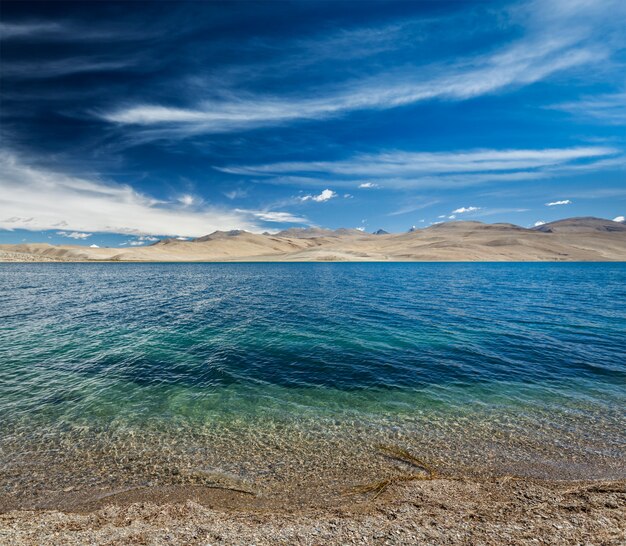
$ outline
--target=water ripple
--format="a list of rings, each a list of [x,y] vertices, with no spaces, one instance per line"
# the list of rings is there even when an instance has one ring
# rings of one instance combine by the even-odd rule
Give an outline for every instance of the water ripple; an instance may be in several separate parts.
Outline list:
[[[55,465],[58,449],[80,450],[82,460],[92,460],[100,452],[102,468],[108,468],[113,452],[134,453],[135,460],[188,461],[203,457],[240,470],[252,456],[249,445],[277,446],[264,454],[283,469],[299,444],[321,467],[332,449],[350,459],[349,442],[400,441],[471,462],[496,449],[500,463],[513,469],[523,460],[544,468],[563,470],[564,451],[571,472],[603,475],[614,474],[625,444],[623,410],[626,399],[626,265],[614,264],[60,264],[0,264],[0,466],[13,470],[13,485],[29,481],[22,465]]]

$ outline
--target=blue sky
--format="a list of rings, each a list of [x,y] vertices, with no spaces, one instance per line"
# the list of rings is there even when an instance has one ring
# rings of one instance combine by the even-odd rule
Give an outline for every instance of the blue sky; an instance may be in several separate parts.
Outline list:
[[[626,214],[626,5],[623,1],[545,0],[525,2],[244,2],[4,3],[1,17],[0,158],[0,242],[36,241],[107,245],[143,245],[161,236],[195,237],[220,229],[278,230],[294,226],[346,227],[397,232],[454,219],[509,222],[525,226],[571,216],[617,217]]]

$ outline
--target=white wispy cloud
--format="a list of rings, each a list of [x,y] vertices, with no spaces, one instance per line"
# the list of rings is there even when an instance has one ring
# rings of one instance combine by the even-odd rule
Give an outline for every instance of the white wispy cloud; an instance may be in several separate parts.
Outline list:
[[[332,176],[334,184],[345,186],[357,183],[365,176],[378,179],[385,188],[442,187],[467,186],[492,182],[525,180],[575,172],[582,169],[599,169],[603,167],[623,166],[624,159],[616,148],[597,146],[586,146],[569,148],[496,150],[490,149],[444,152],[413,152],[395,151],[357,155],[345,160],[329,161],[283,162],[268,164],[221,167],[220,171],[233,174],[267,178],[267,182],[297,184],[327,184],[327,177]],[[619,160],[608,164],[613,159]]]
[[[430,200],[426,201],[422,200],[412,200],[407,204],[406,204],[400,208],[389,213],[388,212],[388,216],[395,216],[402,215],[410,213],[427,208],[436,204],[440,202],[437,200]]]
[[[293,214],[289,212],[282,211],[254,210],[237,209],[235,211],[250,215],[265,222],[282,223],[291,223],[310,224],[310,222],[307,218]]]
[[[311,194],[303,196],[299,198],[301,201],[305,201],[324,202],[336,197],[337,197],[337,193],[332,190],[328,189],[324,189],[320,194],[316,195],[311,195]]]
[[[248,191],[246,189],[236,188],[237,189],[230,190],[226,192],[224,192],[224,196],[231,200],[232,200],[245,197],[248,195]]]
[[[569,8],[562,7],[562,2],[551,2],[563,17],[531,16],[527,13],[550,12],[537,3],[533,3],[517,23],[525,26],[526,33],[516,41],[493,51],[430,65],[414,65],[340,83],[331,87],[315,89],[297,96],[269,96],[255,94],[246,89],[230,90],[221,99],[207,98],[189,106],[178,106],[145,102],[123,106],[101,113],[102,118],[113,123],[143,127],[158,127],[174,131],[177,135],[226,132],[311,119],[321,119],[357,110],[394,108],[432,99],[460,101],[535,83],[567,70],[606,61],[621,45],[610,40],[598,40],[594,23],[600,17],[607,20],[606,6],[593,3],[573,2]],[[611,2],[615,7],[619,10],[619,2]]]
[[[128,186],[74,176],[53,170],[36,167],[11,152],[0,152],[0,229],[48,230],[63,227],[68,231],[130,233],[149,235],[177,235],[195,237],[217,230],[244,229],[251,231],[262,231],[253,215],[207,206],[200,210],[190,210],[177,204],[161,201],[139,192]]]
[[[454,214],[460,214],[477,211],[480,210],[480,207],[470,206],[468,207],[461,207],[456,209],[451,212]]]
[[[55,233],[61,236],[78,240],[83,240],[88,238],[92,236],[92,233],[76,232],[59,231]]]
[[[122,59],[117,58],[95,57],[78,57],[74,58],[65,58],[54,60],[48,60],[44,62],[3,62],[3,76],[15,79],[37,79],[62,76],[73,74],[93,72],[103,72],[114,71],[131,68],[138,64],[139,60],[134,58],[129,57]]]
[[[299,37],[287,43],[281,42],[282,56],[260,63],[237,65],[223,68],[218,79],[238,82],[245,81],[270,74],[282,74],[317,65],[325,61],[346,62],[362,59],[388,51],[395,51],[399,49],[414,46],[425,38],[424,27],[441,21],[438,19],[420,18],[416,20],[405,19],[380,26],[349,28],[343,27],[328,31],[324,29],[315,35]],[[256,49],[276,50],[276,43],[272,41],[260,41],[256,38],[255,45]]]
[[[97,54],[69,55],[65,52],[57,52],[57,48],[53,47],[46,52],[46,59],[37,61],[3,59],[2,72],[4,78],[34,80],[82,73],[115,71],[147,66],[159,61],[153,61],[138,48],[132,53],[126,53],[123,57],[115,54]],[[0,41],[17,41],[40,44],[65,42],[69,43],[86,42],[100,42],[104,40],[116,43],[146,39],[157,35],[156,31],[111,25],[105,23],[99,27],[97,21],[90,21],[89,25],[76,24],[69,21],[52,21],[4,22],[0,23]],[[68,91],[64,89],[58,93],[66,98]],[[47,97],[52,95],[47,93]]]
[[[369,189],[378,188],[379,186],[378,184],[371,182],[365,182],[360,184],[359,184],[358,188],[363,189]]]
[[[593,96],[584,96],[578,100],[562,103],[552,105],[551,108],[569,113],[577,117],[581,117],[586,119],[591,118],[603,123],[613,125],[626,123],[626,92],[618,92],[620,93],[600,94]]]
[[[26,37],[35,35],[58,34],[63,32],[66,27],[60,23],[54,22],[36,22],[20,23],[0,22],[0,39],[5,40]]]
[[[572,204],[572,201],[568,199],[566,200],[562,200],[546,203],[545,202],[545,206],[551,207],[556,206]]]
[[[530,211],[526,208],[497,207],[499,208],[496,208],[481,209],[477,212],[472,215],[475,218],[479,218],[492,216],[499,215],[506,215],[514,213],[522,213]]]
[[[146,28],[138,29],[136,25],[120,25],[113,27],[110,23],[99,26],[97,21],[90,21],[90,25],[76,24],[68,20],[60,20],[56,21],[46,20],[8,21],[0,22],[0,40],[5,41],[14,40],[44,42],[82,42],[108,40],[115,40],[116,42],[142,40],[160,35],[164,29],[147,30]]]
[[[538,227],[545,224],[547,222],[540,220],[539,220],[534,223],[534,227]]]
[[[614,220],[612,221],[616,222],[625,223],[626,221],[626,220],[625,216],[618,216],[612,219]]]
[[[287,162],[250,166],[218,168],[223,172],[246,175],[270,175],[290,173],[327,173],[350,176],[363,176],[369,173],[376,177],[420,175],[442,173],[460,173],[510,171],[515,171],[561,165],[578,160],[595,158],[617,154],[619,150],[609,147],[587,146],[585,147],[542,149],[516,149],[502,150],[486,149],[452,152],[412,152],[394,151],[375,154],[361,154],[347,160],[331,161]]]
[[[113,123],[142,126],[163,125],[178,126],[191,134],[227,132],[300,120],[325,118],[356,110],[394,108],[431,99],[464,100],[499,91],[511,86],[531,84],[559,71],[604,59],[608,54],[601,49],[578,48],[566,41],[546,40],[535,44],[523,43],[491,56],[473,58],[447,68],[423,67],[408,73],[387,74],[348,84],[339,92],[327,92],[325,97],[292,99],[257,96],[237,99],[230,102],[212,100],[202,102],[192,108],[185,108],[154,104],[140,104],[103,113],[102,118]],[[423,72],[432,72],[431,78],[423,78]]]
[[[178,200],[182,205],[186,206],[190,206],[195,204],[199,200],[193,196],[189,194],[182,194],[178,199]]]

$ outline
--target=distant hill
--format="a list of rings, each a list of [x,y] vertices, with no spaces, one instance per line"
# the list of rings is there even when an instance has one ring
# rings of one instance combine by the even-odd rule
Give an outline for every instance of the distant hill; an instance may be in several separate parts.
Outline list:
[[[548,223],[532,228],[533,230],[549,233],[570,233],[593,232],[626,232],[626,224],[610,220],[592,217],[576,217],[556,221]]]
[[[207,235],[193,239],[192,238],[192,242],[203,242],[230,237],[234,237],[242,235],[249,232],[242,230],[231,230],[229,231],[216,231],[208,235]]]
[[[354,229],[291,228],[274,234],[258,234],[240,230],[218,231],[189,241],[175,238],[164,239],[150,246],[115,248],[93,248],[77,245],[64,245],[58,246],[42,243],[11,245],[0,245],[0,261],[268,261],[626,261],[626,224],[599,218],[568,218],[533,228],[526,228],[506,223],[489,224],[473,221],[459,221],[436,224],[425,228],[397,234],[389,234],[382,229],[371,235]]]
[[[377,235],[387,235],[390,233],[382,229],[379,229],[372,234]]]
[[[426,229],[439,230],[452,230],[461,231],[484,230],[490,231],[507,230],[519,230],[526,231],[526,229],[518,225],[507,223],[497,223],[489,224],[477,221],[453,221],[449,222],[445,222],[434,224]]]

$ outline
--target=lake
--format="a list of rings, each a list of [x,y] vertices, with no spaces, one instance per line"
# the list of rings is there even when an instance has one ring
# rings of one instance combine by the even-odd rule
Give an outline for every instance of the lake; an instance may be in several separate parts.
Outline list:
[[[444,474],[518,475],[568,479],[625,477],[626,332],[626,264],[564,263],[401,263],[49,264],[0,264],[0,486],[14,506],[53,506],[77,491],[109,491],[135,486],[227,484],[267,494],[326,495],[389,473],[389,462],[377,452],[380,444],[405,448]]]

